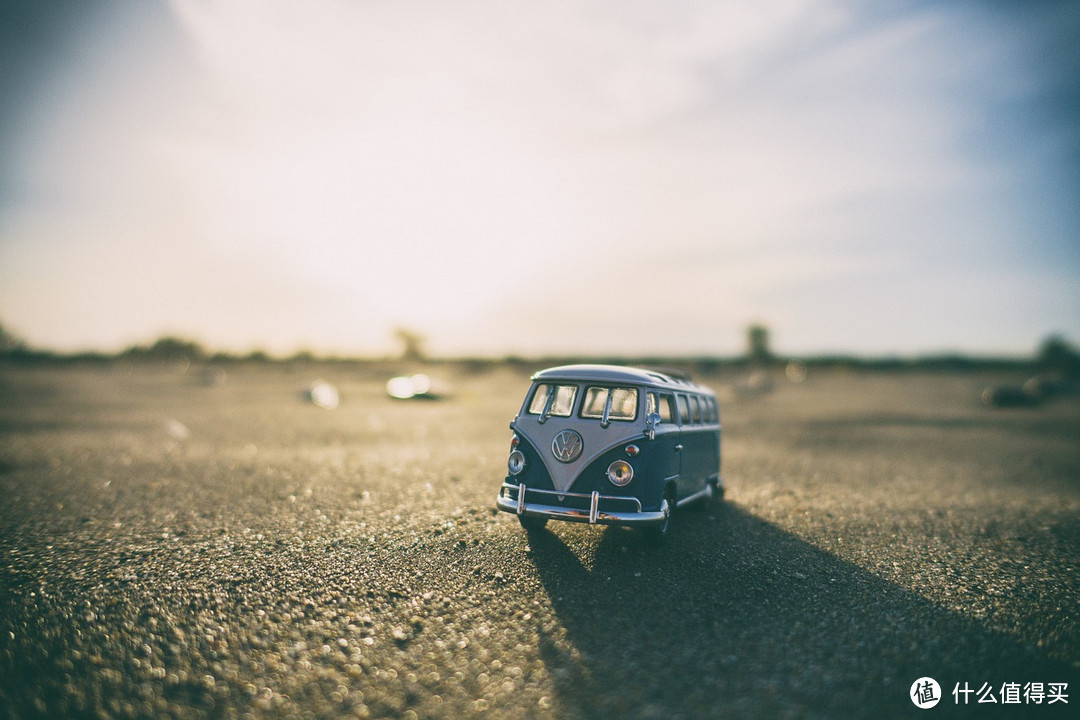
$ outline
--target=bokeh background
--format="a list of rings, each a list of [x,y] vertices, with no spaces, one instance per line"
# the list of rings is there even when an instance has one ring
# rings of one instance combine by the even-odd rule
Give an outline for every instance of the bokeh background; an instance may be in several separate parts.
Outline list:
[[[1070,703],[1019,699],[1009,717],[1073,717],[1080,687],[1080,272],[1080,4],[1047,0],[758,0],[304,0],[0,1],[0,718],[702,718],[884,718],[916,712],[909,692],[919,677],[940,681],[946,715],[986,718],[985,705],[957,701],[959,687],[1062,688]],[[722,407],[725,502],[679,513],[666,546],[649,549],[637,532],[557,522],[532,535],[495,507],[515,416],[535,370],[574,358],[675,366],[715,391]]]
[[[769,326],[776,347],[788,353],[1029,355],[1049,335],[1080,338],[1080,8],[1072,1],[863,2],[858,0],[620,2],[606,0],[531,2],[153,0],[139,3],[8,0],[0,9],[0,323],[31,346],[64,352],[115,351],[169,334],[225,351],[380,356],[395,352],[402,328],[425,339],[428,352],[442,357],[562,354],[724,355],[740,352],[750,323]]]

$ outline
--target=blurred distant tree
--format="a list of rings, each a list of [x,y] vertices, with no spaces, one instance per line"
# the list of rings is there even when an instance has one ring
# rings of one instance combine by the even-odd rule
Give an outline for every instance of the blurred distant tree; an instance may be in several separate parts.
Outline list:
[[[205,356],[205,352],[201,346],[195,342],[172,337],[163,337],[155,342],[150,349],[151,357],[172,358],[183,357],[189,360],[198,360]]]
[[[769,347],[769,332],[768,328],[760,324],[754,324],[749,327],[747,331],[748,351],[748,357],[751,362],[757,364],[768,364],[773,361],[774,357]]]
[[[1062,373],[1069,377],[1080,377],[1080,352],[1061,336],[1055,335],[1046,339],[1040,347],[1037,357],[1037,361],[1041,368],[1046,371]]]
[[[427,356],[424,346],[425,338],[421,335],[408,329],[398,327],[393,333],[402,346],[401,358],[405,360],[420,361],[425,360]]]
[[[185,360],[189,362],[205,359],[206,353],[202,346],[193,341],[168,336],[158,339],[152,346],[133,346],[124,351],[122,355],[129,358],[145,360]]]
[[[0,324],[0,354],[9,354],[27,350],[27,343],[21,338]]]

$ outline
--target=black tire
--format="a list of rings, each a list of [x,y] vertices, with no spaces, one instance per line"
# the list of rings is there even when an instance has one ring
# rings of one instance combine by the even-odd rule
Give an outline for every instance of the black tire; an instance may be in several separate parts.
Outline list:
[[[644,536],[649,545],[656,547],[662,546],[667,539],[670,533],[672,515],[674,511],[674,504],[671,499],[671,495],[670,491],[666,491],[661,503],[661,510],[664,514],[664,518],[663,522],[656,525],[644,528]]]
[[[724,502],[725,498],[725,488],[723,483],[718,480],[714,486],[713,500],[714,504],[720,504]]]
[[[548,521],[548,518],[544,517],[518,515],[518,519],[522,527],[528,532],[536,532],[544,529]]]
[[[724,502],[724,486],[717,481],[709,481],[710,492],[703,500],[699,506],[706,511],[712,511]]]

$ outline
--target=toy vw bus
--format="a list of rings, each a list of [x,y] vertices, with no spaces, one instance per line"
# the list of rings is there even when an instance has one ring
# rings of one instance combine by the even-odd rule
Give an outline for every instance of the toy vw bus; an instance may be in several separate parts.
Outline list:
[[[497,509],[515,514],[526,531],[540,530],[551,519],[594,524],[643,527],[652,541],[660,542],[667,536],[673,509],[697,501],[707,503],[724,496],[720,471],[720,417],[714,392],[674,373],[606,365],[569,365],[547,369],[535,374],[520,411],[509,427],[513,432],[506,476],[497,499]]]

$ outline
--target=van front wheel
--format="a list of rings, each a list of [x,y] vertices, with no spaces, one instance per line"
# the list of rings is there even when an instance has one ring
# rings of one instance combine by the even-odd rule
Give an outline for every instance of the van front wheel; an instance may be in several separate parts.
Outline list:
[[[708,481],[709,491],[699,506],[706,511],[711,511],[724,502],[724,486],[717,481]]]
[[[547,517],[523,516],[517,516],[521,525],[527,532],[534,532],[542,530],[546,525],[548,521]]]
[[[670,499],[670,492],[666,492],[661,502],[660,509],[663,515],[663,521],[654,526],[651,526],[644,529],[646,541],[653,546],[659,546],[663,545],[669,535],[673,505]]]

